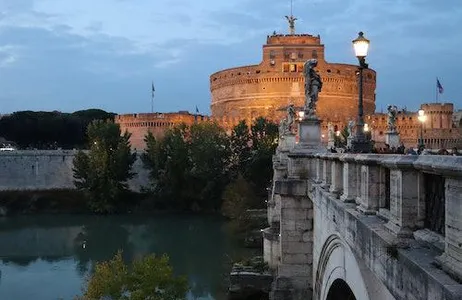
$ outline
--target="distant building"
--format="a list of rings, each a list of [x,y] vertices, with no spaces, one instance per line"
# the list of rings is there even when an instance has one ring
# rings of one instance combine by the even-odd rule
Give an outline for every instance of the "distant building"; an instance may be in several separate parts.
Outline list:
[[[462,129],[454,126],[454,108],[452,103],[427,103],[421,105],[421,109],[425,111],[427,119],[423,124],[419,121],[417,112],[402,111],[398,112],[396,123],[400,138],[406,147],[416,147],[421,133],[421,125],[425,147],[433,149],[438,149],[443,148],[450,149],[453,147],[462,147]],[[371,115],[366,116],[365,121],[371,130],[372,138],[376,143],[378,147],[385,147],[385,134],[387,130],[387,123],[388,117],[386,113],[376,113]]]
[[[131,133],[130,141],[133,149],[141,150],[145,148],[145,144],[144,139],[148,132],[150,132],[156,137],[162,137],[167,129],[174,127],[176,125],[183,123],[190,125],[196,122],[201,122],[209,120],[209,116],[198,114],[191,114],[187,111],[178,111],[180,112],[168,113],[151,113],[129,114],[117,115],[115,118],[115,123],[119,124],[122,133],[127,132]]]

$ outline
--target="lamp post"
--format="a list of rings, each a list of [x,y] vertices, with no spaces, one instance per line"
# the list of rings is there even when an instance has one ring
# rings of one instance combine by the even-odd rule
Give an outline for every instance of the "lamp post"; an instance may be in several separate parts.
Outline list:
[[[425,146],[423,136],[423,125],[425,122],[427,118],[426,114],[425,116],[425,111],[421,109],[421,110],[418,111],[418,120],[419,120],[421,124],[420,129],[420,136],[418,146],[420,149],[421,147],[424,148]]]
[[[367,57],[370,41],[365,38],[363,32],[359,32],[358,37],[352,41],[356,57],[357,57],[359,62],[358,73],[358,89],[359,93],[358,106],[358,119],[356,123],[356,132],[352,142],[352,152],[366,153],[371,151],[371,145],[365,134],[364,125],[363,96],[363,70],[368,68],[368,65],[365,61],[366,55]]]

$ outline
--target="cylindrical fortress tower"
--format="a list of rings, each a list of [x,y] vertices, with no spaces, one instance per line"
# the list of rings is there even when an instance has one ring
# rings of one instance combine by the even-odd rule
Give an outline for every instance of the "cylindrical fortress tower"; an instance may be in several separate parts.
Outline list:
[[[318,60],[318,70],[323,81],[323,85],[317,106],[317,114],[322,119],[324,128],[329,121],[335,124],[346,124],[348,120],[356,119],[358,112],[358,89],[357,66],[353,65],[326,62],[324,55],[324,47],[319,36],[314,36],[307,34],[292,34],[286,35],[274,34],[267,37],[267,42],[263,47],[263,58],[260,64],[227,69],[215,73],[210,76],[211,102],[211,109],[212,117],[229,129],[241,120],[246,120],[249,125],[255,118],[262,116],[277,122],[286,115],[285,108],[291,103],[300,108],[304,106],[304,84],[303,65],[309,59],[314,58]],[[375,110],[376,71],[369,69],[364,71],[364,115],[373,114]]]

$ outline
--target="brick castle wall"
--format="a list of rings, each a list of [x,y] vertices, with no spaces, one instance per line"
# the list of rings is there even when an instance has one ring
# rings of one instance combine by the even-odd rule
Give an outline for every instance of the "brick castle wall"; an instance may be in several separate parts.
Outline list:
[[[120,127],[122,133],[127,132],[131,133],[130,141],[133,149],[141,150],[145,148],[145,144],[144,139],[149,131],[157,138],[162,137],[167,130],[179,124],[183,123],[187,125],[191,125],[195,122],[201,122],[209,120],[209,117],[204,115],[194,115],[187,112],[179,112],[177,113],[150,113],[130,114],[118,115],[115,117],[115,121]]]

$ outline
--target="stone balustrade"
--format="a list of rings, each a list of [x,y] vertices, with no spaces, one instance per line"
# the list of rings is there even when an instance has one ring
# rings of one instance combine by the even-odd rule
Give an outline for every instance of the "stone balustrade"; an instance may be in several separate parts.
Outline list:
[[[414,293],[414,299],[458,299],[453,297],[462,291],[462,255],[462,157],[444,156],[423,156],[323,153],[298,151],[294,148],[287,147],[274,158],[275,174],[271,197],[271,208],[267,210],[270,227],[264,230],[265,250],[265,259],[276,273],[272,299],[301,299],[314,291],[314,299],[324,299],[315,288],[319,281],[318,274],[323,262],[324,240],[329,234],[338,233],[356,256],[364,260],[361,269],[363,273],[372,272],[382,283],[368,283],[380,292],[369,292],[371,299],[403,299],[407,299]],[[415,253],[406,249],[401,260],[383,258],[397,255],[399,249],[414,248],[418,248]],[[423,279],[426,283],[426,288],[417,292],[413,288]],[[290,298],[280,296],[287,290],[292,290]],[[429,264],[437,267],[429,272]],[[395,273],[398,267],[402,274]],[[421,248],[420,244],[428,245]]]
[[[431,208],[445,212],[441,217],[441,222],[444,222],[444,238],[445,243],[444,254],[436,260],[445,270],[458,278],[462,279],[462,157],[444,156],[415,156],[395,155],[323,153],[305,155],[304,160],[297,154],[289,154],[289,173],[292,178],[306,179],[306,174],[310,174],[309,180],[314,183],[319,183],[322,189],[331,194],[338,201],[355,204],[358,212],[367,215],[378,215],[386,221],[385,227],[397,238],[412,238],[415,231],[426,228],[426,224],[431,222],[428,218],[438,218],[430,212],[425,210]],[[441,195],[436,194],[423,184],[425,176],[442,178]],[[312,167],[313,172],[307,171],[303,165]],[[443,232],[433,232],[437,235],[443,235]],[[433,206],[429,205],[430,200],[435,202]],[[430,197],[434,199],[425,199]]]

